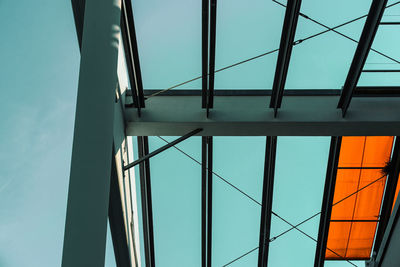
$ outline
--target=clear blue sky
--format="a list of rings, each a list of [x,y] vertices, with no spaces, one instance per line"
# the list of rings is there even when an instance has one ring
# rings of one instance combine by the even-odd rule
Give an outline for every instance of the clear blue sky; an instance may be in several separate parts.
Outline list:
[[[70,1],[38,0],[0,0],[0,23],[2,30],[0,51],[0,267],[51,267],[60,265],[62,248],[79,63],[79,53]],[[201,70],[201,29],[200,24],[201,0],[135,0],[133,4],[145,87],[149,89],[163,89],[200,75]],[[200,249],[199,216],[199,166],[172,149],[152,161],[156,250],[158,266],[199,266],[198,259]],[[329,138],[280,138],[278,145],[277,179],[274,209],[296,222],[306,217],[318,209],[328,145]],[[268,0],[220,0],[218,4],[217,39],[217,68],[278,48],[284,9]],[[286,88],[306,88],[339,89],[342,85],[355,48],[355,43],[331,33],[299,44],[294,49]],[[259,207],[215,178],[214,263],[218,266],[257,246],[257,235],[259,228]],[[215,138],[215,171],[259,200],[261,195],[262,158],[265,140],[261,138]],[[271,88],[276,55],[267,56],[220,73],[216,77],[216,89],[250,89]],[[370,0],[340,1],[303,0],[302,12],[331,26],[341,23],[367,13]],[[290,257],[274,257],[288,252],[296,254],[295,250],[304,245],[308,254],[315,244],[293,231],[275,247],[271,246],[270,266],[292,266]],[[399,28],[379,30],[374,48],[400,59],[400,50],[396,48],[400,37]],[[294,188],[286,186],[306,175],[309,186],[315,187],[315,195],[299,195],[299,203],[287,202],[293,194],[301,194]],[[399,85],[399,76],[386,76],[362,77],[361,83],[371,85]],[[296,40],[324,29],[300,18]],[[195,138],[180,145],[196,158],[200,159],[199,140]],[[342,28],[343,32],[358,40],[363,21]],[[394,66],[371,63],[392,63],[373,52],[367,62],[371,68]],[[231,266],[255,266],[257,251]],[[106,266],[113,267],[112,251],[108,245]],[[272,231],[286,229],[280,222],[273,220]],[[315,235],[316,223],[311,222],[303,228]],[[158,138],[151,138],[151,150],[163,144]],[[200,88],[200,82],[193,82],[183,88]],[[386,14],[400,15],[398,6]],[[335,262],[326,266],[348,266],[348,264]],[[311,171],[307,166],[312,163],[318,167]],[[310,256],[304,254],[304,259],[307,263]],[[277,247],[284,248],[285,253],[279,252]],[[292,152],[293,143],[299,144]],[[386,16],[387,21],[397,19]],[[292,169],[285,168],[287,163]]]

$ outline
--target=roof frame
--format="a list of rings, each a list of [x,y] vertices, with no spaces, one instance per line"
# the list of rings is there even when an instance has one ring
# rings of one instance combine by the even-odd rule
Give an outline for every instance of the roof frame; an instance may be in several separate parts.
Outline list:
[[[143,90],[143,86],[141,72],[138,49],[135,29],[134,22],[134,18],[132,9],[131,0],[123,0],[122,3],[121,30],[123,42],[124,43],[125,59],[127,64],[128,74],[131,86],[133,87],[132,93],[133,101],[133,105],[137,107],[139,116],[141,112],[140,110],[145,107],[145,103]]]
[[[146,160],[147,160],[156,155],[179,143],[198,133],[202,131],[202,129],[200,128],[198,128],[169,143],[150,153],[147,152],[144,156],[140,156],[140,158],[124,166],[124,170],[127,170],[137,165]]]
[[[202,3],[202,108],[206,108],[207,112],[207,118],[209,115],[209,111],[213,106],[214,101],[215,67],[216,34],[216,27],[217,5],[217,0],[203,0]]]
[[[339,159],[341,143],[342,137],[332,137],[331,142],[328,161],[327,171],[324,189],[319,228],[317,245],[314,263],[314,267],[324,267],[326,249],[329,230],[330,221],[332,209],[332,204],[334,195],[336,180]]]
[[[268,263],[268,258],[270,238],[271,219],[272,211],[273,192],[274,182],[276,152],[277,136],[268,136],[266,142],[266,146],[264,168],[263,188],[262,201],[261,213],[260,228],[259,247],[258,264],[259,267],[266,267]]]
[[[357,47],[347,76],[343,87],[341,96],[337,107],[342,109],[342,116],[345,116],[350,104],[354,91],[356,87],[370,50],[378,28],[382,18],[387,2],[387,0],[373,0]]]
[[[202,0],[202,93],[201,91],[202,97],[202,108],[206,108],[207,106],[208,101],[207,97],[208,79],[208,48],[209,42],[208,38],[209,20],[209,0]]]
[[[140,172],[139,170],[140,178],[141,199],[142,207],[143,229],[144,242],[145,260],[146,266],[151,267],[155,267],[154,237],[153,228],[152,202],[151,191],[150,166],[149,159],[147,159],[140,163]],[[138,136],[138,143],[139,157],[143,157],[149,153],[148,136]]]
[[[202,165],[201,163],[202,177],[201,208],[201,255],[202,259],[201,261],[202,267],[211,267],[212,251],[212,208],[213,170],[212,172],[213,164],[213,137],[208,136],[206,137],[202,137]]]
[[[353,97],[400,97],[400,87],[394,86],[360,86],[355,89]],[[272,96],[272,89],[220,89],[218,90],[214,90],[214,96]],[[342,90],[338,89],[285,89],[283,93],[284,96],[340,96]],[[203,89],[190,89],[188,90],[182,89],[180,90],[171,90],[162,92],[156,95],[157,97],[164,96],[203,96]],[[151,95],[160,92],[160,90],[144,90],[145,95]],[[133,94],[132,92],[128,90],[127,95]]]
[[[400,137],[396,135],[396,138],[391,160],[392,168],[389,173],[386,184],[385,191],[382,204],[380,217],[375,239],[373,251],[377,254],[379,250],[382,241],[392,210],[393,203],[395,199],[396,189],[400,172]]]
[[[290,60],[292,49],[293,48],[296,29],[299,15],[300,12],[301,0],[288,0],[285,15],[279,50],[278,58],[275,73],[273,85],[272,94],[269,107],[274,109],[274,117],[276,117],[278,108],[280,108],[283,96],[283,93],[287,76]]]

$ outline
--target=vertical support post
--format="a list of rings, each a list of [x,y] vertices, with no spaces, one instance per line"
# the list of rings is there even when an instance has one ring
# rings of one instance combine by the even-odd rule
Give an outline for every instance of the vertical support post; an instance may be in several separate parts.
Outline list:
[[[62,262],[62,267],[104,266],[110,184],[113,132],[113,126],[115,91],[117,87],[117,68],[120,14],[120,0],[86,0],[78,90],[70,177]]]

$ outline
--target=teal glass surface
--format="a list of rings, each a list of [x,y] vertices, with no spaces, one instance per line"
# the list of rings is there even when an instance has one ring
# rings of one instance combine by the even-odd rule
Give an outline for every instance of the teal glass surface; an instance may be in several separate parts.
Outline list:
[[[278,237],[270,243],[269,256],[269,266],[280,266],[284,267],[297,266],[313,266],[315,256],[316,242],[318,238],[319,216],[299,226],[299,229],[311,237],[309,238],[298,230],[294,229],[279,237],[278,235],[291,228],[290,223],[295,225],[317,213],[320,212],[323,195],[328,157],[330,144],[330,137],[278,137],[272,211],[282,218],[272,215],[271,228],[271,238]]]
[[[247,252],[258,247],[259,238],[261,203],[266,137],[214,137],[214,146],[213,171],[218,175],[213,175],[213,222],[212,258],[213,266],[223,266]],[[231,266],[256,266],[258,258],[258,251],[256,250],[232,264]],[[257,204],[227,183],[228,182],[237,187],[258,202]]]
[[[201,166],[174,148],[171,148],[150,159],[151,183],[153,211],[154,238],[155,262],[157,266],[200,266],[201,244]],[[197,160],[201,160],[201,137],[191,137],[177,146]],[[149,137],[149,151],[153,151],[167,143],[157,137]],[[177,137],[168,137],[167,140],[173,140]]]
[[[299,18],[295,40],[305,40],[294,46],[293,49],[288,72],[287,81],[285,87],[287,89],[341,89],[346,78],[357,44],[358,39],[364,25],[357,21],[342,27],[335,29],[335,31],[326,31],[330,28],[335,27],[346,22],[364,15],[368,14],[369,7],[371,2],[363,0],[351,1],[342,0],[338,1],[327,1],[310,0],[306,1],[302,1],[301,13],[310,18]],[[324,32],[326,32],[312,38],[306,39],[314,34]],[[317,22],[321,23],[327,27],[320,25]]]
[[[365,65],[364,70],[400,70],[400,51],[397,44],[400,42],[400,25],[385,25],[381,24],[378,29],[371,47],[388,56],[387,58],[373,51],[370,51]],[[400,72],[362,72],[357,86],[398,86],[400,83]],[[400,4],[399,4],[386,9],[381,22],[400,22]]]
[[[141,67],[144,89],[164,89],[201,75],[201,1],[193,0],[137,0],[132,1]],[[179,89],[201,88],[201,83],[200,80],[190,83]]]
[[[249,2],[238,0],[231,0],[227,1],[218,1],[216,31],[217,29],[216,52],[216,70],[220,69],[279,48],[282,27],[285,9],[272,1],[256,0]],[[276,64],[277,52],[250,61],[216,73],[215,76],[215,89],[271,89]]]

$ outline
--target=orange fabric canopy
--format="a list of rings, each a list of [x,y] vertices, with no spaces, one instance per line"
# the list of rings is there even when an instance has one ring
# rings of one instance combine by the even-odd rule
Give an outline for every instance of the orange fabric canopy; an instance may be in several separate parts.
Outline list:
[[[369,259],[373,243],[376,229],[379,217],[383,194],[385,189],[386,177],[381,172],[381,168],[385,166],[386,162],[390,160],[394,137],[343,137],[340,152],[331,218],[327,243],[326,256],[326,260],[333,259]]]

